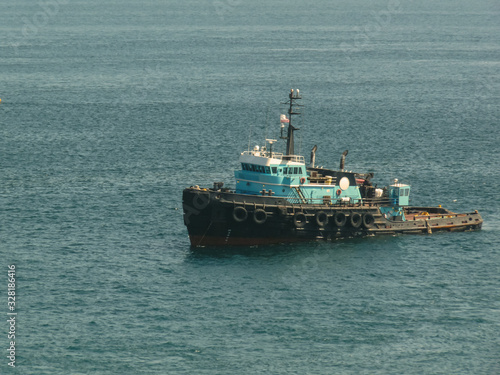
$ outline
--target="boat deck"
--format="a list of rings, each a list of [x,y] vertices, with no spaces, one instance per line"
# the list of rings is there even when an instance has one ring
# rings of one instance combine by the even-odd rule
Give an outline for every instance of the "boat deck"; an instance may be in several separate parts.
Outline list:
[[[425,220],[434,219],[461,217],[460,216],[466,217],[468,215],[464,214],[458,214],[450,212],[451,213],[443,214],[431,214],[426,212],[424,213],[405,213],[405,217],[407,221],[418,220]]]

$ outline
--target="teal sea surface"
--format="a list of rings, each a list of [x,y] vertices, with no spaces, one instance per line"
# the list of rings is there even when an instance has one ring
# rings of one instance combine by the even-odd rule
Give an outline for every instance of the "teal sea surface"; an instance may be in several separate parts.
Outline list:
[[[0,320],[0,373],[29,375],[180,374],[218,375],[223,374],[500,374],[500,129],[500,7],[497,0],[351,0],[252,0],[107,0],[22,0],[0,4]],[[374,181],[383,187],[395,178],[412,186],[411,205],[440,205],[460,213],[478,210],[485,220],[481,232],[371,238],[245,248],[191,249],[182,214],[182,189],[191,185],[210,186],[217,180],[232,188],[240,152],[279,135],[279,116],[291,88],[300,88],[304,105],[296,146],[305,157],[318,144],[317,164],[337,168],[341,153],[348,148],[347,170],[375,173]],[[8,304],[8,265],[15,266],[15,309]]]

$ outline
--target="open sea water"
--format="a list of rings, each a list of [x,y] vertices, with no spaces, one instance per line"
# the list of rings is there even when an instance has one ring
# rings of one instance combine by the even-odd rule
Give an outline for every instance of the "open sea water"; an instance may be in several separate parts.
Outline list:
[[[347,1],[251,0],[107,0],[19,0],[0,4],[0,350],[0,373],[5,374],[444,374],[500,374],[500,156],[500,6],[498,0],[357,0]],[[239,152],[278,135],[282,104],[291,88],[300,88],[304,105],[297,146],[304,155],[317,143],[317,164],[337,168],[342,151],[348,148],[347,169],[375,172],[374,181],[384,187],[394,178],[412,185],[412,205],[442,205],[455,211],[479,210],[486,222],[480,232],[373,238],[264,247],[191,250],[182,215],[182,188],[192,185],[210,186],[217,180],[233,187]],[[8,265],[15,265],[15,310],[8,310]],[[15,311],[15,325],[7,322]]]

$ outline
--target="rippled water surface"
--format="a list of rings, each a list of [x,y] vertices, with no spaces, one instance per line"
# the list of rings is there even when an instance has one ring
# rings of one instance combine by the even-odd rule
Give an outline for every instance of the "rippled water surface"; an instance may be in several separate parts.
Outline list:
[[[285,1],[134,1],[51,1],[45,2],[18,1],[0,4],[0,241],[3,331],[0,335],[1,374],[500,374],[500,222],[499,217],[500,9],[496,1]],[[411,184],[413,205],[442,205],[455,211],[479,210],[485,221],[482,232],[375,238],[250,248],[191,249],[182,218],[182,188],[222,181],[231,188],[239,152],[279,133],[278,118],[290,87],[301,89],[304,106],[297,145],[304,156],[317,143],[317,163],[336,168],[343,150],[348,149],[347,169],[373,172],[380,187],[396,178]],[[16,265],[16,368],[8,366],[7,265]]]

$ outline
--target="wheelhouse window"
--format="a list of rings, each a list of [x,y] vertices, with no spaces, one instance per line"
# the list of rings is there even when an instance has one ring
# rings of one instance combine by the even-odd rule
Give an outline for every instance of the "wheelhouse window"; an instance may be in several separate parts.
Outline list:
[[[250,171],[259,173],[268,174],[277,174],[277,167],[273,167],[257,165],[253,164],[242,163],[242,170]]]

